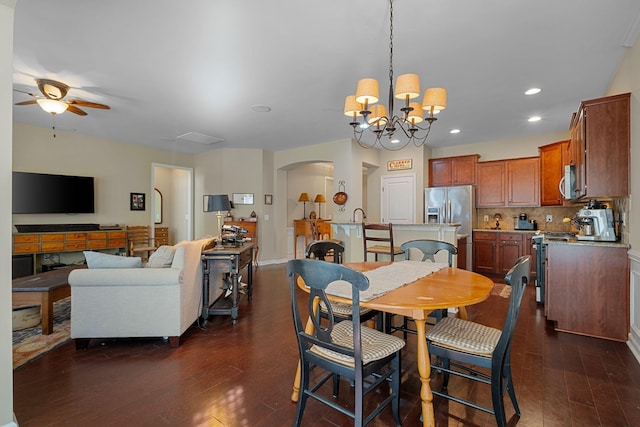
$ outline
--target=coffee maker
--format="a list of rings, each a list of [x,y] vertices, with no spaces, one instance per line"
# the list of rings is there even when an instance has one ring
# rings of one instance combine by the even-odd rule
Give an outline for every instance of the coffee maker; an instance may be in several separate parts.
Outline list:
[[[615,231],[613,210],[602,203],[591,200],[589,204],[581,209],[576,216],[576,221],[580,226],[580,233],[576,236],[578,240],[603,241],[617,241],[617,237]]]

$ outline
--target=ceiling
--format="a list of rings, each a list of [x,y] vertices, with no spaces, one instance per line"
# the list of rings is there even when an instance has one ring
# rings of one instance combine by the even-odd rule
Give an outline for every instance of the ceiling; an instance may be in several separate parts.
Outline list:
[[[71,87],[67,96],[110,105],[112,110],[85,109],[89,115],[83,117],[67,112],[55,117],[56,129],[183,152],[198,153],[220,147],[257,148],[274,151],[349,138],[353,132],[342,112],[346,95],[354,94],[358,79],[372,76],[380,81],[381,100],[386,104],[389,78],[389,3],[384,0],[267,1],[249,0],[137,0],[88,1],[84,0],[18,0],[15,12],[14,67],[14,103],[33,98],[20,91],[37,92],[35,78],[60,80]],[[582,100],[603,96],[626,50],[640,31],[640,3],[636,0],[548,0],[526,1],[490,0],[395,0],[394,5],[394,74],[419,73],[423,87],[445,87],[448,91],[448,104],[435,123],[427,144],[436,148],[567,130],[571,114]],[[36,105],[13,106],[14,121],[45,127],[54,125],[54,118]],[[222,142],[207,145],[175,138],[190,132],[222,138]],[[537,96],[523,95],[530,86],[543,88]],[[253,112],[253,105],[269,105],[271,112]],[[543,118],[534,124],[526,121],[533,114]],[[462,129],[460,134],[449,134],[453,128]]]

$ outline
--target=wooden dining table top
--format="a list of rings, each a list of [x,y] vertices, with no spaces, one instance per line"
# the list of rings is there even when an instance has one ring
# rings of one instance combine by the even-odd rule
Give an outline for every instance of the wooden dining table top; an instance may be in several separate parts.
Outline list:
[[[481,302],[488,298],[494,285],[492,280],[480,274],[453,267],[447,267],[368,301],[361,301],[360,306],[382,311],[400,314],[406,314],[408,310],[415,313],[411,317],[421,317],[417,312],[422,312],[453,307],[463,307]],[[365,272],[390,264],[390,262],[357,262],[344,264],[348,267],[358,271]]]

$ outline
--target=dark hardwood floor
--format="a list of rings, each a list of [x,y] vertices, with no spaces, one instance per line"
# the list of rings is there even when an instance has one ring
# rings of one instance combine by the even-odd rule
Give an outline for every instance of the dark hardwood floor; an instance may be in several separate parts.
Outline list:
[[[92,340],[87,351],[76,351],[72,341],[14,371],[14,410],[20,426],[228,426],[267,427],[292,425],[296,406],[289,400],[298,357],[289,305],[288,285],[283,265],[261,266],[255,270],[253,302],[242,301],[239,323],[232,325],[228,317],[212,317],[206,329],[193,326],[185,335],[181,346],[174,350],[163,339]],[[545,321],[542,308],[535,303],[533,286],[529,286],[525,294],[512,352],[515,387],[522,414],[516,421],[510,402],[506,400],[507,415],[511,425],[528,426],[640,426],[640,366],[625,344],[556,332]],[[415,337],[410,337],[404,352],[401,414],[404,426],[420,426],[419,384],[415,360]],[[437,398],[434,402],[437,426],[495,426],[491,415]],[[486,301],[468,309],[470,319],[500,327],[508,299],[492,296]],[[304,426],[350,426],[348,419],[315,401],[309,401],[303,419]],[[450,391],[458,390],[489,404],[489,390],[451,379]],[[370,426],[393,425],[388,408]],[[351,403],[349,385],[344,382],[339,399]],[[431,384],[437,386],[440,380],[436,375]]]

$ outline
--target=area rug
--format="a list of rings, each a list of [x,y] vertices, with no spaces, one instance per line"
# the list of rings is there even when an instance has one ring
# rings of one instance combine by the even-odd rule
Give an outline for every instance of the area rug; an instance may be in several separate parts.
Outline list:
[[[54,313],[54,320],[53,333],[49,335],[42,335],[42,330],[41,325],[13,332],[13,370],[29,362],[54,348],[59,346],[66,342],[70,339],[70,317],[71,299],[68,297],[54,303],[53,307]]]
[[[492,290],[491,295],[503,297],[501,298],[510,298],[512,287],[508,286],[503,283],[494,283],[494,286]]]

